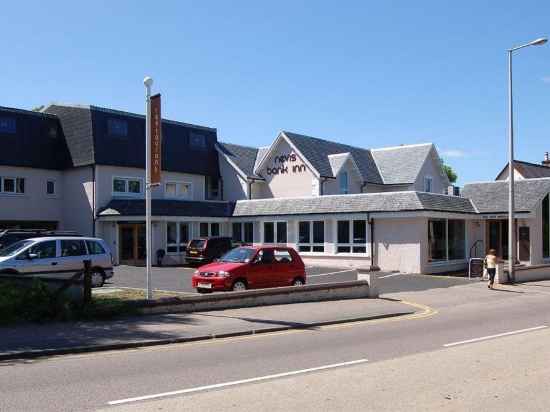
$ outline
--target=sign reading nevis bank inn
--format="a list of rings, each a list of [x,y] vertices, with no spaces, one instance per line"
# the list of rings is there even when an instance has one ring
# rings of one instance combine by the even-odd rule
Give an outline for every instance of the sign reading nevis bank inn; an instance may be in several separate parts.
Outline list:
[[[285,154],[280,154],[273,157],[273,161],[272,165],[268,165],[266,168],[267,175],[272,175],[294,173],[302,173],[306,172],[306,168],[305,164],[301,163],[296,154],[292,152]],[[295,164],[296,162],[300,162],[299,164]]]

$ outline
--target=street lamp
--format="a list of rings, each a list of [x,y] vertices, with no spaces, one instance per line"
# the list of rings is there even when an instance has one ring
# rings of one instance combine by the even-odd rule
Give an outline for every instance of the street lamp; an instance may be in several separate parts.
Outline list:
[[[513,282],[515,279],[514,269],[515,255],[515,241],[514,218],[514,162],[513,115],[513,104],[512,81],[512,56],[513,52],[526,47],[544,45],[549,40],[546,38],[540,38],[526,44],[512,48],[508,50],[509,103],[509,163],[508,167],[509,181],[509,213],[508,247],[509,269],[509,277]]]

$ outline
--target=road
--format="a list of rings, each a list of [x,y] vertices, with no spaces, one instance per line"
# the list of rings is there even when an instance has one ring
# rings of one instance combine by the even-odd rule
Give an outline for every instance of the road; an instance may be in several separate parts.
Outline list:
[[[460,277],[452,278],[444,277],[440,278],[410,275],[405,276],[395,273],[383,273],[379,275],[383,278],[382,286],[384,293],[393,293],[403,291],[419,290],[437,287],[448,287],[468,283],[468,280]],[[196,268],[186,267],[154,267],[152,271],[152,283],[155,290],[195,293],[195,291],[191,286],[191,278]],[[331,282],[357,280],[357,272],[353,269],[346,269],[335,267],[306,267],[308,284],[327,283]],[[115,268],[114,278],[108,280],[105,287],[122,287],[145,288],[145,268],[122,265]]]
[[[416,302],[433,308],[429,315],[405,320],[387,320],[325,327],[314,330],[306,330],[191,344],[174,345],[136,350],[72,356],[25,362],[9,362],[0,365],[0,385],[3,394],[0,400],[0,410],[38,410],[42,411],[93,410],[108,407],[110,402],[249,379],[368,359],[367,365],[349,366],[350,374],[353,368],[368,368],[378,363],[423,354],[452,352],[453,348],[444,345],[495,335],[494,339],[500,339],[500,334],[550,325],[550,281],[492,291],[479,282],[471,282],[451,287],[447,278],[411,278],[400,281],[412,285],[408,291],[389,293],[388,297]],[[324,374],[342,373],[343,366],[313,373]],[[409,376],[409,385],[415,385],[423,377]],[[129,404],[138,408],[146,408],[141,401]],[[286,397],[289,411],[293,409],[294,401]],[[200,405],[188,405],[190,410],[201,410]],[[406,274],[384,279],[392,282]],[[276,379],[261,385],[276,385]],[[481,339],[480,345],[491,342]],[[233,389],[221,388],[221,392]],[[431,367],[437,369],[435,362]]]

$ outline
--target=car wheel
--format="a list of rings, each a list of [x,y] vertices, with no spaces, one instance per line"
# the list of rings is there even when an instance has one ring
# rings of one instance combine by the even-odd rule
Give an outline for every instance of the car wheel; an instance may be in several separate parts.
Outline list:
[[[297,278],[293,280],[292,285],[293,286],[303,286],[305,283],[303,279],[301,278]]]
[[[91,284],[93,288],[99,287],[103,286],[105,282],[105,278],[104,274],[100,271],[96,269],[92,271],[91,278]]]
[[[232,291],[243,291],[247,289],[247,286],[245,281],[243,280],[238,280],[233,283]]]

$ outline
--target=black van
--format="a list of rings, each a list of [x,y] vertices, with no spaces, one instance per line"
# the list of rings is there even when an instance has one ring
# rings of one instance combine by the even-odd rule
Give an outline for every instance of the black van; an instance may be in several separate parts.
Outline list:
[[[186,263],[195,263],[204,264],[209,263],[220,257],[233,248],[231,237],[211,237],[209,238],[202,238],[192,239],[187,246],[186,257]]]

